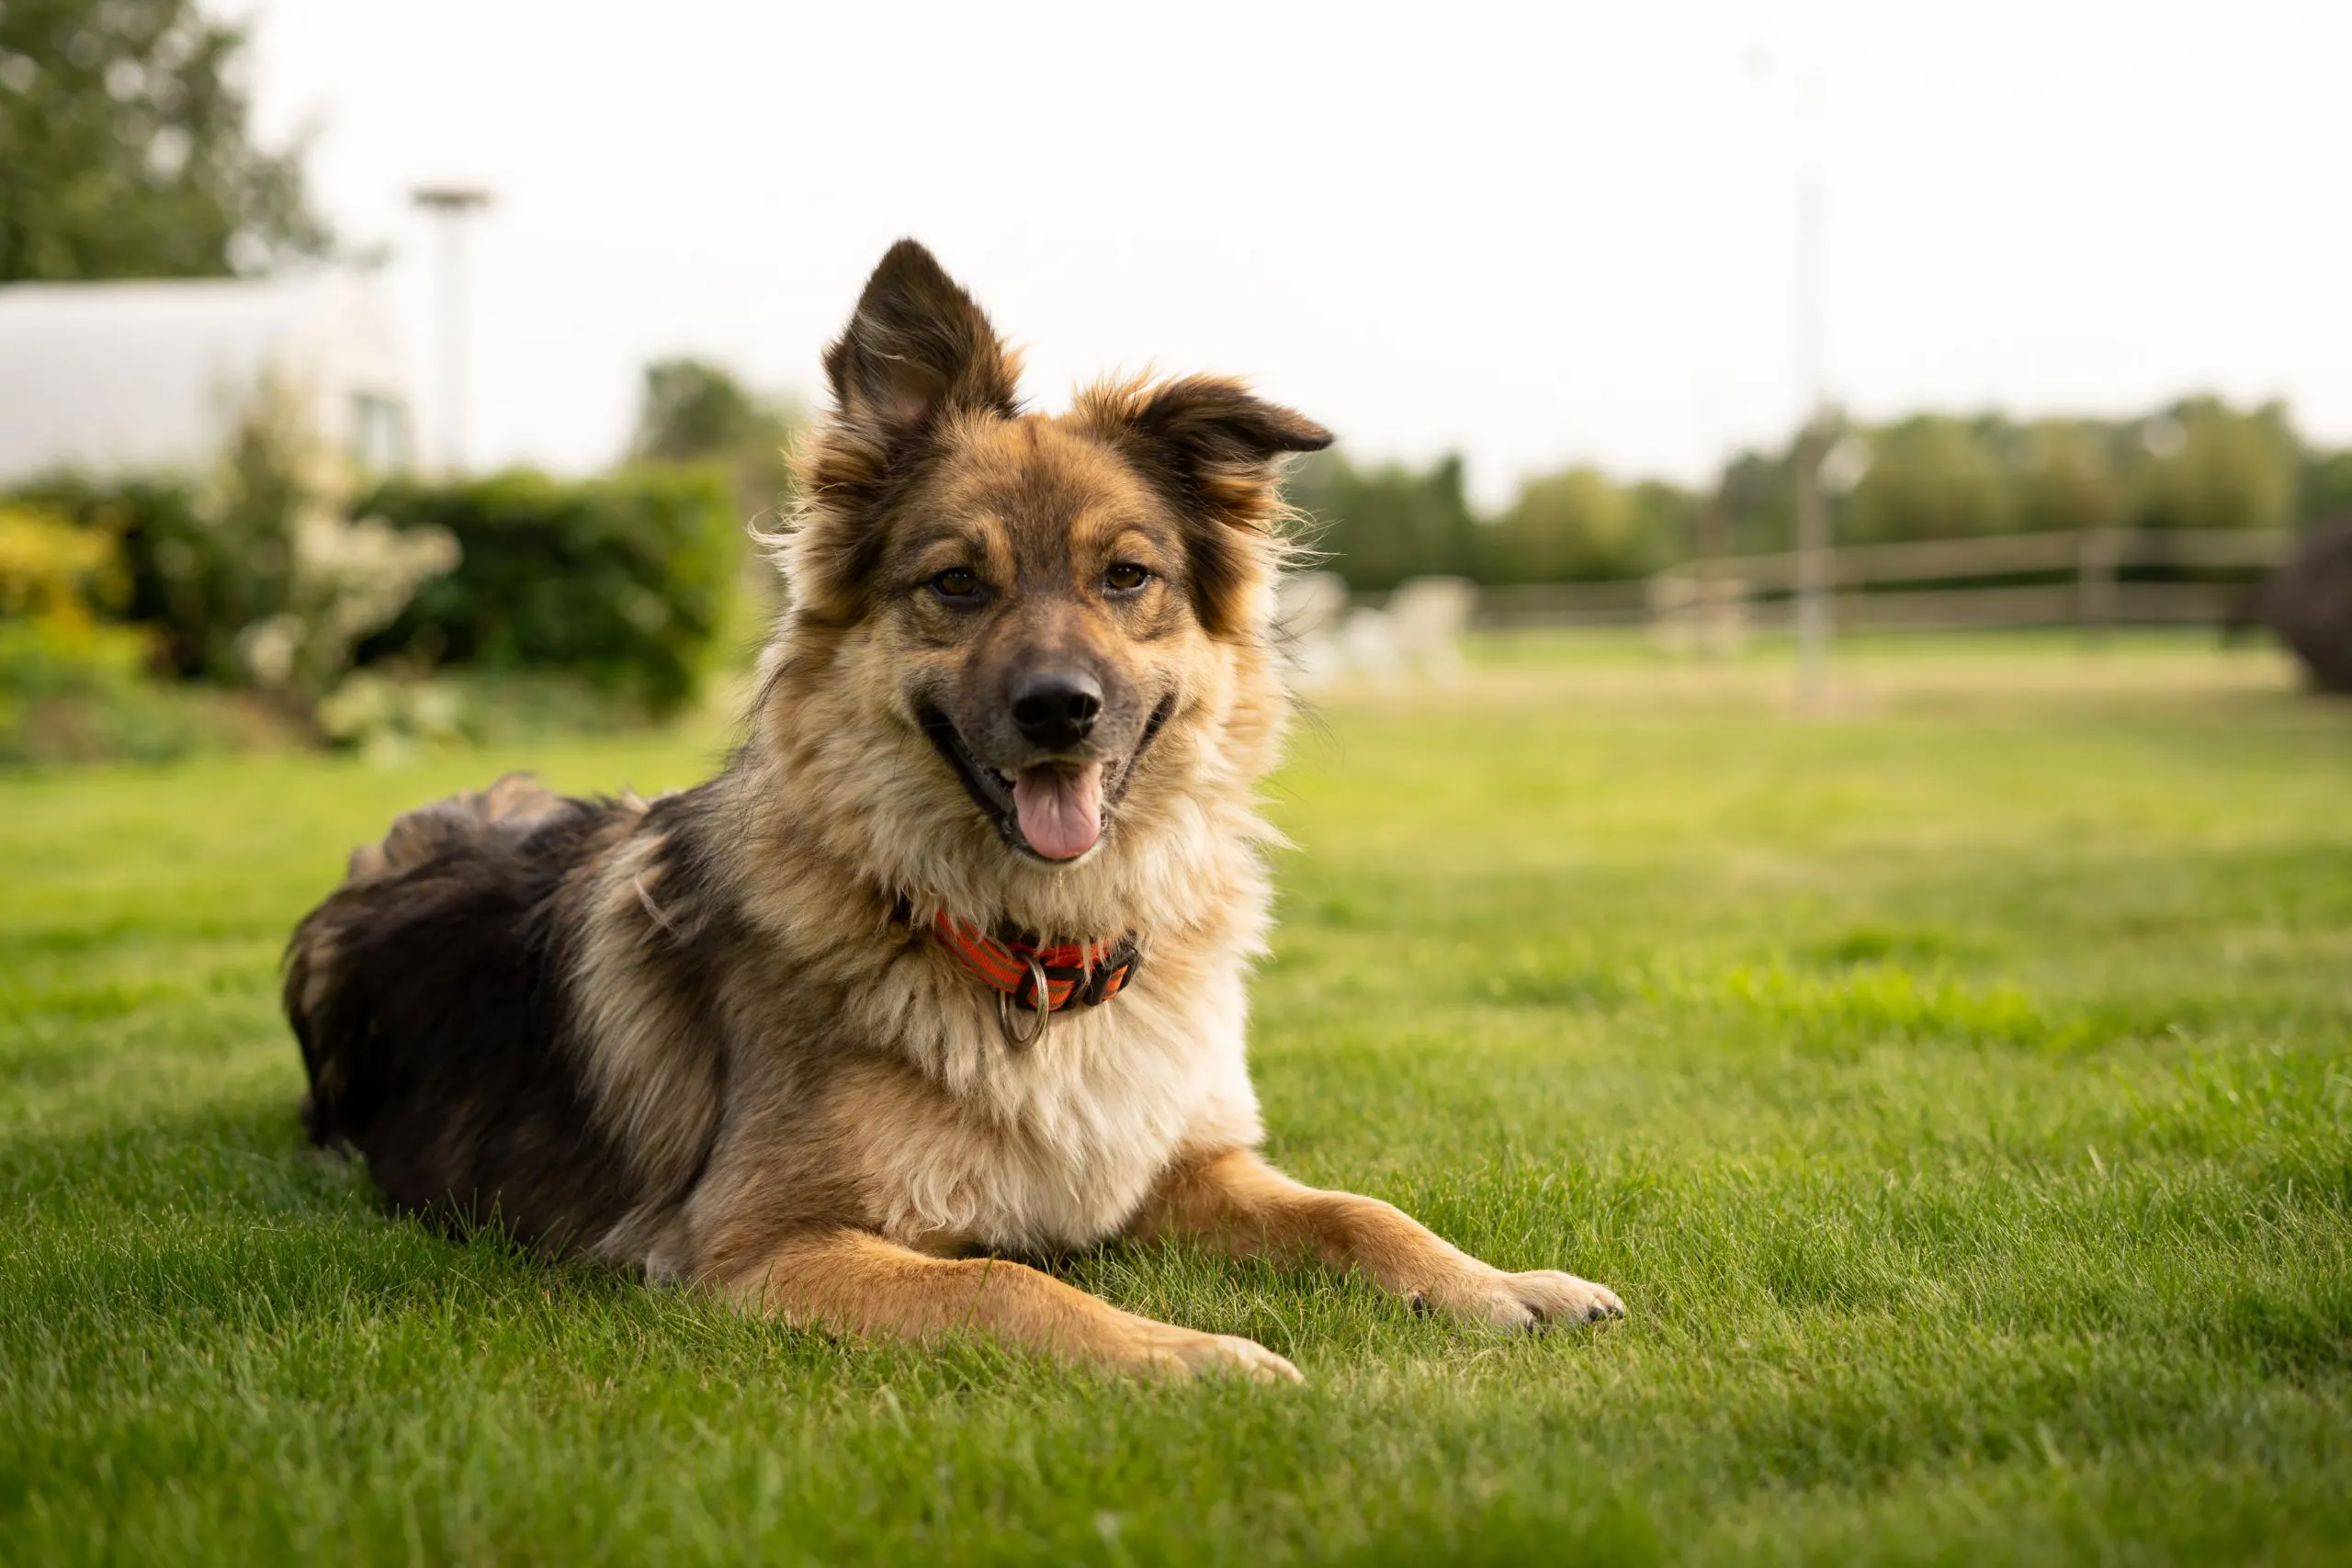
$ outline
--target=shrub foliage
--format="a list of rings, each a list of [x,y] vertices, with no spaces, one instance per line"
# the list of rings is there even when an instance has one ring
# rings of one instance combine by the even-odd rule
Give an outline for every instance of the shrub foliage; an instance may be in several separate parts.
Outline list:
[[[641,465],[578,483],[524,469],[447,483],[402,480],[386,484],[355,509],[404,529],[437,525],[458,540],[461,561],[453,572],[424,587],[399,618],[361,648],[361,663],[402,657],[425,667],[454,663],[498,672],[552,669],[585,676],[605,690],[666,712],[691,697],[733,588],[741,548],[726,474],[711,467]]]

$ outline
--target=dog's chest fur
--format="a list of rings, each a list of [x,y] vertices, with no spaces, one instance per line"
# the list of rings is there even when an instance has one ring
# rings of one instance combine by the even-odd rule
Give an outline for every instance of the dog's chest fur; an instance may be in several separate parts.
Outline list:
[[[1139,990],[1097,1009],[1060,1015],[1046,1039],[1018,1051],[988,1038],[970,1043],[985,1055],[960,1089],[901,1066],[878,1063],[849,1068],[835,1094],[834,1127],[842,1143],[858,1150],[857,1168],[873,1222],[886,1235],[932,1250],[1001,1249],[1035,1253],[1094,1244],[1116,1233],[1133,1216],[1155,1179],[1183,1149],[1254,1144],[1260,1135],[1257,1108],[1244,1064],[1238,976],[1223,987],[1169,995]]]
[[[880,902],[848,903],[838,880],[813,875],[770,906],[729,879],[701,883],[691,872],[708,843],[741,840],[702,800],[661,802],[590,876],[588,935],[574,966],[574,1037],[600,1123],[642,1164],[645,1198],[595,1246],[602,1255],[669,1274],[730,1250],[722,1234],[747,1213],[854,1224],[924,1251],[1044,1253],[1092,1245],[1119,1233],[1179,1155],[1255,1144],[1262,1134],[1245,1062],[1245,969],[1263,932],[1265,886],[1246,874],[1221,882],[1208,919],[1150,937],[1137,980],[1104,1003],[1063,1010],[1025,1046],[1006,1038],[996,992],[967,970],[920,920],[877,920]]]

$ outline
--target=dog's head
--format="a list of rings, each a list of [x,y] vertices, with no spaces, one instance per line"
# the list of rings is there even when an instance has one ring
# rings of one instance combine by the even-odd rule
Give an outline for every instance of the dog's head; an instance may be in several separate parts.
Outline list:
[[[1238,762],[1250,777],[1265,761],[1221,751],[1271,748],[1271,738],[1225,732],[1277,724],[1242,711],[1280,698],[1245,687],[1272,681],[1265,649],[1272,586],[1283,548],[1275,468],[1283,455],[1325,447],[1329,433],[1296,413],[1250,397],[1237,382],[1205,378],[1097,385],[1059,418],[1025,413],[1016,400],[1017,365],[978,307],[921,245],[896,244],[872,275],[845,333],[824,356],[833,405],[797,456],[805,499],[786,555],[793,604],[779,656],[803,702],[821,666],[837,699],[831,725],[854,727],[871,748],[862,765],[901,772],[911,754],[929,810],[890,789],[898,831],[960,833],[992,857],[1043,871],[1083,865],[1113,851],[1126,818],[1169,809],[1203,765]]]

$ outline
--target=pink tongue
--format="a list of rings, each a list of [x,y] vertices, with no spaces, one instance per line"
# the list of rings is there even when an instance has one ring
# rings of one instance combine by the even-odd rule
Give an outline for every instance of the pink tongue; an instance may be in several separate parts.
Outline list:
[[[1021,770],[1015,777],[1013,794],[1020,829],[1030,848],[1054,861],[1072,859],[1091,849],[1100,837],[1102,763],[1096,762],[1075,768],[1059,764],[1040,764]]]

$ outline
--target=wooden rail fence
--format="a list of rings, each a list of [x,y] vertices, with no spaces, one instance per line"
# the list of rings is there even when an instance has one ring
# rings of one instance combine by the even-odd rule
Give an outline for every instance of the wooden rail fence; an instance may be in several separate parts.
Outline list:
[[[2221,625],[2233,614],[2249,586],[2287,556],[2295,536],[2286,531],[2224,530],[2180,531],[2101,529],[1976,538],[1852,546],[1835,550],[1828,570],[1833,617],[1840,626],[1921,629],[2076,626],[2094,633],[2122,625]],[[1654,625],[1666,634],[1716,637],[1784,627],[1792,617],[1799,557],[1781,553],[1721,558],[1673,569],[1645,581],[1488,587],[1478,590],[1472,625],[1487,629]]]

